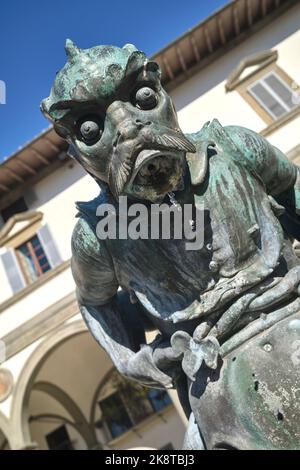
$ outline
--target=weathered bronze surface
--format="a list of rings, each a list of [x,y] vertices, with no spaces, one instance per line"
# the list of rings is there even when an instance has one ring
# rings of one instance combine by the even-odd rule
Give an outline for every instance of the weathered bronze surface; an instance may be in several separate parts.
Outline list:
[[[247,129],[235,126],[224,127],[216,120],[205,124],[198,133],[185,135],[180,130],[172,100],[161,87],[159,67],[133,46],[99,46],[83,51],[67,40],[68,62],[57,75],[49,98],[42,102],[42,111],[54,124],[56,131],[70,143],[74,157],[99,184],[100,194],[92,201],[78,203],[79,217],[72,238],[72,267],[82,314],[93,336],[108,353],[118,370],[127,377],[155,387],[176,387],[190,424],[185,441],[185,448],[228,449],[300,449],[300,358],[298,352],[300,341],[300,261],[291,245],[294,239],[300,240],[300,171],[282,153],[259,135]],[[129,206],[138,201],[150,207],[155,203],[193,204],[194,209],[204,207],[204,246],[196,251],[186,250],[185,239],[98,239],[96,208],[109,202],[119,214],[118,196],[127,196]],[[145,331],[156,328],[160,332],[154,342],[145,345]]]

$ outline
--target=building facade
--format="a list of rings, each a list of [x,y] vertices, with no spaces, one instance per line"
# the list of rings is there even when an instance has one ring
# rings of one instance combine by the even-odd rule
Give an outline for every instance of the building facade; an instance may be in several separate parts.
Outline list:
[[[105,352],[100,349],[87,331],[78,310],[70,267],[70,240],[76,216],[75,201],[92,199],[98,192],[97,184],[68,156],[65,142],[50,127],[0,165],[0,410],[0,449],[69,449],[131,449],[140,447],[180,449],[187,423],[175,393],[141,388],[127,382],[119,376]],[[300,164],[300,30],[300,3],[292,0],[235,0],[153,56],[161,66],[164,87],[172,94],[183,132],[196,132],[207,121],[217,118],[223,125],[235,124],[250,128],[261,134],[287,154],[293,162]]]

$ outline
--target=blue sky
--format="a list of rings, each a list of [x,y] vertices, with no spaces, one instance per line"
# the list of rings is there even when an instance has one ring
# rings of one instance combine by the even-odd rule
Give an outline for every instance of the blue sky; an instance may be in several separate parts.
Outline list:
[[[0,104],[0,160],[14,152],[20,146],[30,140],[49,125],[39,110],[39,103],[44,97],[48,96],[55,74],[65,63],[64,45],[65,39],[69,36],[80,48],[87,48],[101,44],[110,44],[122,46],[126,43],[132,43],[149,55],[160,49],[228,2],[227,0],[154,0],[148,1],[138,0],[109,0],[105,1],[97,0],[11,0],[0,3],[0,15],[1,19],[0,30],[0,80],[5,80],[7,93],[5,106]]]

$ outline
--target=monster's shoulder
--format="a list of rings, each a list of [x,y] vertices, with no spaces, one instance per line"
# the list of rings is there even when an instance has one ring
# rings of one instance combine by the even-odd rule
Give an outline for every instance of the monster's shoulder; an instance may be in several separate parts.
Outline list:
[[[228,132],[226,127],[223,127],[217,119],[205,123],[201,130],[195,133],[187,135],[188,139],[192,141],[196,149],[196,153],[187,155],[187,160],[190,171],[192,184],[196,186],[202,183],[206,177],[208,170],[208,162],[213,155],[218,155],[217,161],[222,164],[236,161],[235,162],[239,165],[244,164],[244,156],[242,150],[237,143],[233,131]]]
[[[244,127],[238,126],[222,126],[216,118],[211,122],[207,122],[200,131],[187,136],[195,145],[197,152],[188,157],[188,162],[191,170],[192,180],[198,182],[204,179],[204,175],[208,167],[208,161],[211,155],[218,154],[214,161],[223,163],[230,165],[231,171],[234,171],[235,166],[241,168],[264,185],[267,194],[277,196],[287,190],[291,189],[297,180],[298,168],[290,162],[286,156],[258,133]]]
[[[80,204],[79,215],[78,220],[74,228],[71,241],[72,254],[71,263],[72,272],[77,288],[77,295],[81,302],[87,303],[93,305],[101,305],[107,303],[115,294],[118,288],[118,283],[116,279],[113,263],[105,241],[98,238],[94,224],[93,209],[97,207],[93,199],[93,204],[86,203]]]
[[[218,153],[240,165],[248,167],[248,170],[260,172],[265,165],[266,160],[266,156],[272,152],[273,148],[261,135],[249,129],[239,126],[229,125],[231,126],[222,126],[216,118],[210,122],[205,123],[201,130],[187,136],[193,142],[197,149],[205,149],[210,146],[215,146]]]
[[[72,237],[72,253],[76,255],[93,256],[99,252],[100,246],[104,249],[104,243],[99,240],[96,233],[96,228],[99,221],[99,216],[97,216],[97,210],[100,205],[106,204],[111,201],[107,190],[101,188],[100,192],[97,197],[89,201],[77,201],[75,204],[78,211],[76,215],[78,220],[73,230]]]
[[[73,230],[71,243],[73,256],[78,260],[84,260],[88,262],[96,262],[106,256],[107,252],[105,241],[98,238],[96,229],[99,221],[99,217],[97,214],[97,210],[102,204],[107,204],[110,199],[106,193],[101,191],[97,197],[90,201],[80,202],[76,202],[76,205],[78,212],[76,216],[78,220]]]
[[[220,149],[233,151],[237,152],[243,150],[253,150],[265,140],[258,134],[246,128],[239,126],[222,126],[220,122],[216,119],[212,119],[214,120],[206,122],[198,132],[188,134],[188,137],[196,146],[205,142],[208,144],[216,144]],[[249,144],[245,149],[245,143]]]
[[[234,125],[230,125],[222,126],[216,118],[211,121],[206,122],[202,128],[197,133],[188,134],[188,138],[197,146],[202,142],[215,143],[221,150],[230,151],[231,155],[240,157],[242,155],[249,161],[253,160],[252,163],[260,163],[265,158],[266,154],[275,149],[263,136],[256,132],[245,127]]]
[[[98,207],[104,204],[112,204],[111,196],[106,189],[101,187],[100,191],[97,197],[89,201],[77,201],[75,204],[78,211],[76,215],[79,219],[84,219],[95,232],[96,226],[99,221],[99,216],[97,216],[97,211]]]

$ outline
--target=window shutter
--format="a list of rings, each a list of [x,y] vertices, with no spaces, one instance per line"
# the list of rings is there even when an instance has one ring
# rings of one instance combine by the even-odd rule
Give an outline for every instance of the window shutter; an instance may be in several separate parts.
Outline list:
[[[274,71],[269,73],[249,87],[248,90],[253,97],[261,104],[275,120],[281,117],[295,107],[299,103],[294,98],[294,93],[292,88]]]
[[[284,107],[280,104],[276,98],[276,96],[272,95],[264,85],[262,81],[256,83],[250,87],[250,92],[254,97],[271,115],[275,119],[281,117],[286,111]]]
[[[53,268],[61,264],[62,260],[56,244],[52,236],[49,228],[47,224],[46,224],[39,230],[38,231],[38,236],[40,240],[51,267]]]
[[[14,250],[10,249],[5,252],[1,257],[8,279],[12,289],[13,293],[15,293],[19,291],[26,286],[26,283],[22,273]]]
[[[272,73],[266,77],[265,81],[267,84],[282,101],[287,107],[287,109],[291,109],[295,106],[293,103],[293,93],[292,89],[289,88],[288,85],[282,82],[275,73]]]

